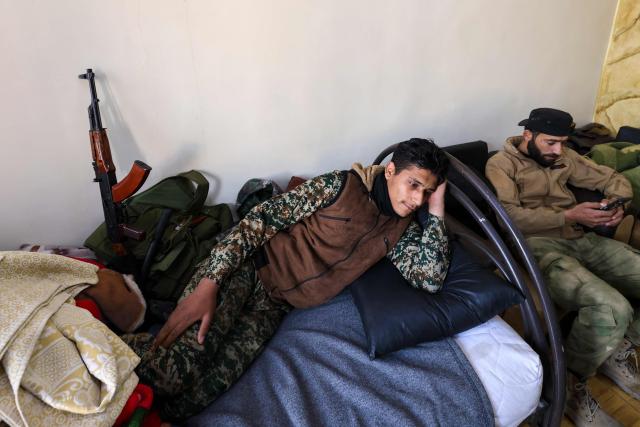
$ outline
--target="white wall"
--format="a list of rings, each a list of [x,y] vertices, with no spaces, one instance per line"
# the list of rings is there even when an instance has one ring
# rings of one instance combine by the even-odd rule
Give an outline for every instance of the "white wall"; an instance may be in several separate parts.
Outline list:
[[[108,130],[119,179],[124,176],[135,158],[154,166],[147,187],[161,178],[193,167],[207,172],[213,183],[209,201],[233,201],[240,186],[249,177],[272,177],[284,183],[291,174],[308,175],[349,166],[352,161],[370,162],[386,145],[415,136],[432,137],[443,146],[482,138],[497,149],[505,137],[520,131],[516,124],[535,106],[553,106],[571,111],[579,125],[590,121],[616,0],[322,0],[213,0],[0,1],[0,249],[12,249],[22,242],[79,244],[102,219],[98,187],[92,180],[87,129],[88,84],[75,76],[92,66],[97,73],[103,121]]]

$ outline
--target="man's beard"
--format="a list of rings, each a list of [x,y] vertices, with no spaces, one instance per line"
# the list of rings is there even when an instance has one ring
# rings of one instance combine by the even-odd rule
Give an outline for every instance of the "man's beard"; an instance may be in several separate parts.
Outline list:
[[[530,158],[534,160],[539,164],[544,167],[548,167],[554,164],[559,156],[554,154],[550,155],[544,156],[536,145],[533,138],[528,141],[527,148],[528,153]]]

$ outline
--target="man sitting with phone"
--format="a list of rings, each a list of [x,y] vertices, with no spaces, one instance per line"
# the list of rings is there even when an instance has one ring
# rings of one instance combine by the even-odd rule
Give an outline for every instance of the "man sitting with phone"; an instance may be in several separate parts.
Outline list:
[[[543,273],[552,299],[562,309],[578,312],[564,346],[569,372],[569,386],[566,413],[578,426],[620,425],[600,408],[587,389],[586,379],[599,371],[611,378],[617,385],[636,399],[640,399],[640,382],[635,349],[640,343],[640,320],[634,321],[634,311],[627,298],[640,298],[640,252],[621,242],[585,231],[583,227],[618,226],[623,219],[625,202],[632,196],[632,189],[626,178],[605,166],[598,165],[563,146],[574,126],[571,114],[547,107],[531,110],[529,117],[518,124],[525,127],[523,135],[507,139],[504,149],[488,160],[486,174],[496,190],[498,199],[525,236]],[[578,203],[566,184],[603,192],[607,197],[599,202]]]

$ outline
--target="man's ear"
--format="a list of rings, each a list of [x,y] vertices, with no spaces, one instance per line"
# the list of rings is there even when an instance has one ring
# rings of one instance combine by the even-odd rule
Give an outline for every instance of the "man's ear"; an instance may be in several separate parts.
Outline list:
[[[395,174],[395,164],[391,161],[390,161],[385,168],[385,176],[387,179],[391,177],[391,176]]]
[[[527,142],[531,140],[533,136],[533,134],[530,130],[526,129],[523,132],[523,138],[524,142]]]

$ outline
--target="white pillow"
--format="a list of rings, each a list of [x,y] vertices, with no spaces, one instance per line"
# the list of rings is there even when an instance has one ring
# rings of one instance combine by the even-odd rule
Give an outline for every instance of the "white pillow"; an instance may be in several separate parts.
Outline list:
[[[539,402],[542,388],[543,370],[539,355],[501,318],[498,316],[480,325],[454,336],[457,342],[476,372],[487,392],[493,408],[496,426],[517,426],[529,415],[535,410]]]

